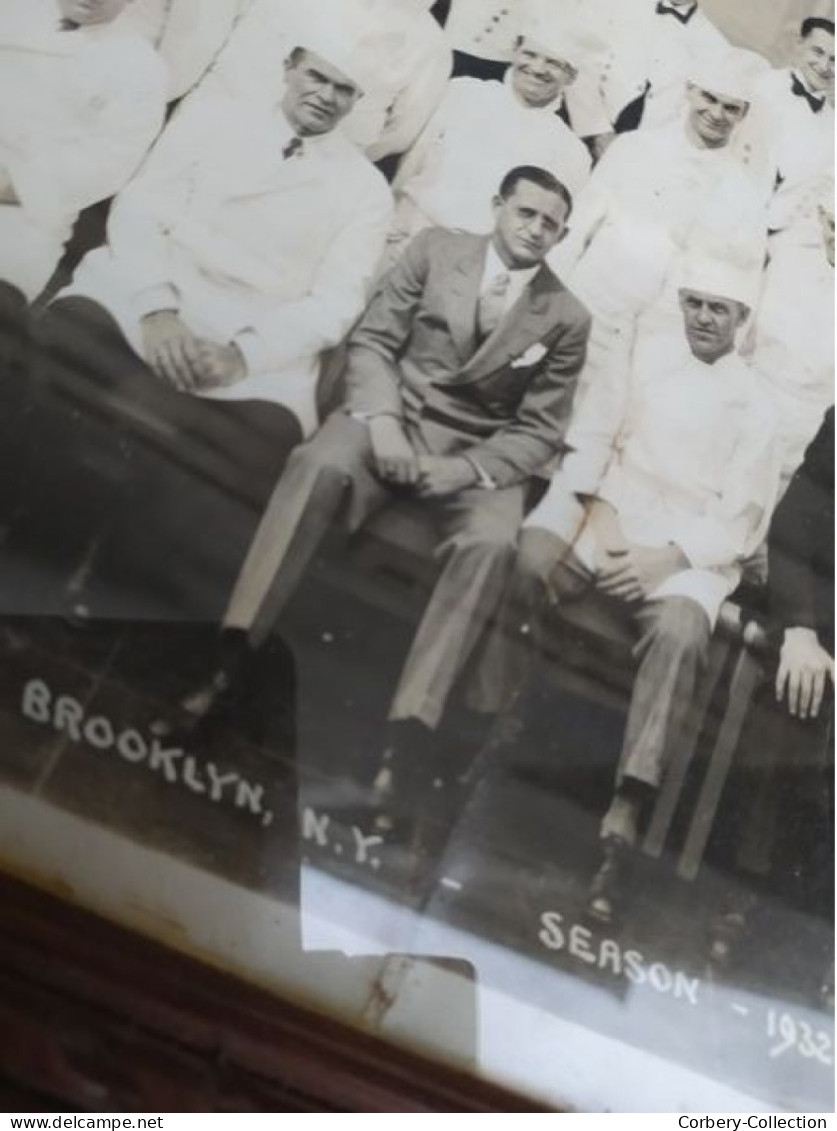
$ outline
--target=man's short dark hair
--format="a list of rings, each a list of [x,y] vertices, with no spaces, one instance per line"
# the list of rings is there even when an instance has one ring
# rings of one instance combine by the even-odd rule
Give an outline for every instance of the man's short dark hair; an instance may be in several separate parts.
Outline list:
[[[519,166],[510,170],[504,177],[499,188],[499,196],[504,200],[508,200],[514,193],[518,184],[523,181],[532,183],[544,190],[558,195],[564,202],[566,206],[566,219],[570,216],[573,206],[572,196],[566,186],[545,169],[535,166]]]
[[[812,16],[805,19],[802,23],[800,29],[800,34],[801,38],[805,39],[816,30],[822,30],[833,37],[835,36],[835,25],[834,21],[821,17]]]

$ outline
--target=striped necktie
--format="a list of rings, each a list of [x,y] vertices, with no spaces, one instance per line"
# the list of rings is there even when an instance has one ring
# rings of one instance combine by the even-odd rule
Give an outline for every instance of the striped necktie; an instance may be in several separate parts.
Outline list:
[[[483,339],[490,337],[498,328],[506,312],[508,293],[511,281],[510,273],[504,272],[497,275],[491,282],[487,289],[481,294],[478,305],[477,320],[478,329]]]

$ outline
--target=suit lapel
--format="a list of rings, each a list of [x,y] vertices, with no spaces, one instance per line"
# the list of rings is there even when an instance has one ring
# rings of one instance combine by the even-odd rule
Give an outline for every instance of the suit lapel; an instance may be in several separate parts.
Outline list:
[[[464,363],[473,356],[476,344],[476,318],[477,302],[489,238],[478,239],[452,266],[443,290],[443,301],[451,336]]]
[[[524,353],[530,346],[539,341],[554,322],[552,312],[555,299],[560,293],[561,287],[556,278],[548,268],[543,267],[508,312],[494,334],[487,338],[463,368],[454,383],[469,383],[479,380],[506,365],[511,359]]]

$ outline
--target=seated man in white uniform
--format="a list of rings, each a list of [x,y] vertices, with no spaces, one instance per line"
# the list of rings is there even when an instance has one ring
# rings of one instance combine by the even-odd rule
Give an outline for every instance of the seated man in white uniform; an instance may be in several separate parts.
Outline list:
[[[505,612],[485,651],[472,688],[471,705],[482,711],[521,710],[542,627],[551,607],[582,599],[595,600],[635,625],[637,667],[612,803],[601,825],[605,862],[592,887],[590,912],[605,921],[612,918],[624,867],[638,839],[642,814],[662,783],[671,751],[695,691],[719,608],[740,580],[741,565],[765,535],[776,494],[777,475],[771,418],[756,379],[736,350],[736,337],[758,289],[758,265],[739,267],[716,260],[693,260],[681,280],[682,329],[680,339],[649,339],[636,352],[629,382],[599,380],[567,432],[570,451],[544,498],[525,520]]]
[[[0,277],[30,302],[40,294],[55,269],[79,211],[122,188],[138,167],[164,122],[165,70],[150,45],[125,27],[121,17],[128,0],[6,0],[0,12],[0,95],[7,110],[0,125]]]
[[[493,219],[484,186],[499,183],[506,169],[531,164],[548,170],[576,196],[588,179],[592,159],[586,148],[556,112],[563,91],[577,76],[579,45],[554,22],[531,21],[527,24],[514,49],[511,67],[502,82],[463,77],[452,80],[442,103],[413,149],[404,157],[395,180],[396,211],[388,243],[388,262],[395,262],[406,245],[419,231],[434,226],[480,233],[490,230]]]
[[[315,29],[333,21],[346,25],[373,26],[380,42],[379,58],[362,102],[341,128],[374,162],[408,150],[441,100],[452,66],[451,53],[443,33],[422,0],[308,0],[303,5],[294,0],[255,0],[196,95],[211,94],[220,90],[232,95],[258,97],[261,90],[269,86],[277,52],[285,53],[311,29]]]
[[[835,57],[835,32],[833,20],[811,17],[802,23],[790,66],[765,73],[754,89],[753,126],[769,137],[770,156],[777,186],[771,210],[770,227],[774,230],[784,228],[798,206],[797,197],[804,194],[811,183],[833,173],[835,122],[833,104]]]
[[[566,245],[552,254],[553,266],[566,279],[595,317],[584,386],[613,364],[626,366],[639,318],[668,295],[676,307],[675,279],[686,250],[719,227],[753,243],[753,259],[764,250],[771,183],[769,171],[759,163],[751,164],[735,142],[748,113],[753,81],[767,64],[753,53],[731,49],[713,63],[693,68],[687,87],[687,108],[680,123],[658,130],[640,130],[618,137],[596,168],[580,201]]]
[[[756,318],[754,364],[767,383],[779,423],[783,477],[787,482],[801,462],[826,410],[834,401],[834,341],[835,307],[834,274],[835,250],[834,181],[829,179],[811,187],[787,226],[770,240],[770,256]]]
[[[120,420],[153,420],[181,447],[183,459],[199,459],[202,450],[219,458],[208,473],[218,494],[236,490],[257,506],[271,488],[291,448],[317,428],[317,383],[321,354],[341,341],[363,308],[391,214],[391,194],[381,174],[335,129],[360,97],[378,50],[374,39],[352,42],[346,27],[324,28],[290,52],[273,106],[203,100],[178,112],[139,177],[117,200],[109,222],[107,246],[86,256],[71,287],[48,309],[41,328],[54,386],[69,385],[71,396],[122,407]],[[141,476],[158,472],[150,446],[136,440],[135,460],[124,460],[126,489],[154,501]],[[110,503],[109,520],[116,521],[127,497],[118,484]],[[174,470],[162,460],[160,492],[172,494]],[[93,529],[107,528],[108,515],[92,514]],[[182,518],[193,514],[185,503]]]

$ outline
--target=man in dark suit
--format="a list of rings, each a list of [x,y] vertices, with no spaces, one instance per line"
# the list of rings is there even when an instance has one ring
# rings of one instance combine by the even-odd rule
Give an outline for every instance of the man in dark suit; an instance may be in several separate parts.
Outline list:
[[[485,237],[433,228],[420,234],[381,285],[349,341],[346,402],[308,443],[296,449],[273,495],[236,586],[225,619],[225,628],[243,630],[252,647],[265,640],[323,537],[342,511],[352,532],[385,505],[409,494],[426,506],[441,533],[437,553],[442,570],[420,624],[395,695],[390,719],[428,733],[439,724],[448,695],[502,594],[524,508],[526,485],[531,476],[561,453],[578,374],[584,364],[590,316],[543,261],[565,232],[572,201],[565,187],[543,169],[518,167],[505,177],[494,202],[495,230]]]
[[[768,624],[772,651],[739,747],[738,764],[741,775],[738,793],[731,806],[733,866],[740,880],[711,926],[711,956],[715,962],[729,962],[750,928],[760,898],[784,896],[831,924],[833,920],[833,880],[834,548],[834,408],[830,408],[774,514],[768,537]],[[833,962],[823,990],[833,996]]]
[[[780,637],[780,658],[775,690],[778,703],[786,699],[788,714],[803,721],[819,719],[827,691],[834,678],[834,409],[832,405],[774,515],[768,540],[770,612]]]

